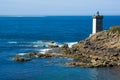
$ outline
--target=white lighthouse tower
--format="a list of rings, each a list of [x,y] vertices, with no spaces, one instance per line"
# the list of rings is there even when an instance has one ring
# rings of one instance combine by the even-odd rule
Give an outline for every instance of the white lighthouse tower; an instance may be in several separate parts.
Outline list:
[[[97,14],[93,16],[93,25],[92,34],[96,33],[103,30],[103,16],[98,14],[100,13],[98,11]]]

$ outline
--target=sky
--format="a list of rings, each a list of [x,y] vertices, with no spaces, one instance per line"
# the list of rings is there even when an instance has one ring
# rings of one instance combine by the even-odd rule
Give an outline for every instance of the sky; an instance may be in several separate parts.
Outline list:
[[[98,10],[101,14],[106,15],[120,15],[120,10],[119,3],[120,5],[120,0],[0,0],[0,15],[7,15],[28,16],[41,16],[58,15],[69,15],[67,16],[72,15],[94,15]]]

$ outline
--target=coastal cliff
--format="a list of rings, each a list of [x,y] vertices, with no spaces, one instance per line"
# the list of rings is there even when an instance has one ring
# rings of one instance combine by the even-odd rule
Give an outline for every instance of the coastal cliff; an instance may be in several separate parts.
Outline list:
[[[108,30],[102,31],[92,35],[88,38],[85,40],[80,41],[76,44],[73,45],[72,48],[65,47],[67,46],[65,45],[63,46],[61,50],[61,53],[66,56],[72,58],[73,58],[73,62],[66,63],[67,65],[72,66],[89,67],[107,67],[120,66],[120,27],[118,26],[116,27],[111,27],[110,30]]]

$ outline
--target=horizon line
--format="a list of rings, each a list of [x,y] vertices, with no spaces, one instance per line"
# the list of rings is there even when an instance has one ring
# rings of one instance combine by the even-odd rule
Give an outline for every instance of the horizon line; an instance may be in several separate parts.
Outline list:
[[[65,16],[94,16],[92,15],[0,15],[0,17],[47,17],[54,16],[52,17],[57,16],[62,16],[60,17]],[[120,16],[120,15],[102,15],[105,16]]]

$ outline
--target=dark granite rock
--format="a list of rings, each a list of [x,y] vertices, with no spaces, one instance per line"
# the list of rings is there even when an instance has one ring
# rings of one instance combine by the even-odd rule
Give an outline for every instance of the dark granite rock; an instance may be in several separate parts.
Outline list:
[[[56,45],[49,45],[50,48],[58,48],[60,46]]]
[[[35,52],[30,52],[28,53],[27,53],[23,56],[34,56],[34,57],[38,54]]]
[[[47,54],[37,54],[37,57],[42,58],[47,58],[54,57],[56,56],[50,53],[45,53]]]
[[[69,49],[68,44],[63,44],[65,45],[61,46],[61,48],[67,49],[68,47]]]
[[[19,56],[16,56],[12,59],[15,61],[20,62],[24,62],[32,60],[31,58],[27,58]]]

